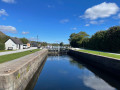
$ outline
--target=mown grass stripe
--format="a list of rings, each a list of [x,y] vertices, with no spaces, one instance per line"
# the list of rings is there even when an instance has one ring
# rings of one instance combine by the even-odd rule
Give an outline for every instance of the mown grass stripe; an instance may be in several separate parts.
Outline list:
[[[87,53],[99,55],[108,57],[113,58],[120,59],[120,55],[118,55],[110,53],[97,51],[87,50],[78,50],[78,51]]]

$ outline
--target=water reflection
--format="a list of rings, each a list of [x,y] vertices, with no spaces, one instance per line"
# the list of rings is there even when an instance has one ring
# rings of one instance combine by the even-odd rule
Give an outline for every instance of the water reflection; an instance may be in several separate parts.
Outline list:
[[[82,78],[84,83],[85,83],[85,85],[92,88],[96,90],[120,90],[120,78],[112,76],[111,74],[107,72],[100,69],[96,68],[95,67],[85,63],[86,62],[82,62],[83,60],[82,61],[74,58],[75,59],[71,62],[73,63],[77,66],[80,66],[80,70],[81,68],[81,66],[87,68],[89,71],[92,71],[87,73],[88,74],[84,74]],[[80,78],[82,77],[77,77]],[[81,59],[83,59],[82,57]]]
[[[89,76],[84,76],[83,79],[84,84],[89,87],[95,90],[114,90],[116,89],[112,87],[103,80],[95,77],[94,75],[87,75]]]
[[[76,66],[81,69],[82,69],[86,68],[82,65],[84,64],[81,64],[71,58],[70,57],[70,62],[71,64]]]
[[[25,90],[33,90],[35,86],[35,84],[36,84],[42,70],[46,61],[46,58],[39,67],[37,71],[36,72],[33,77],[28,84]]]
[[[38,79],[34,84],[35,85],[34,90],[113,90],[120,89],[120,81],[105,73],[104,72],[94,68],[89,65],[86,64],[82,62],[77,62],[81,60],[78,60],[76,59],[67,55],[62,55],[64,56],[59,55],[57,56],[50,56],[47,58],[47,62],[46,62],[44,67]],[[30,87],[29,90],[31,90]],[[33,82],[32,80],[31,82]],[[32,84],[31,86],[33,86]]]

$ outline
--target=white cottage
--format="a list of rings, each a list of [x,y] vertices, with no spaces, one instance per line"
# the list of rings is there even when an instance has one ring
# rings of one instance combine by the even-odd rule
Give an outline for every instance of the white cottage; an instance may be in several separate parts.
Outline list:
[[[23,49],[23,44],[20,39],[16,38],[11,38],[5,42],[5,49],[8,50],[14,50]]]

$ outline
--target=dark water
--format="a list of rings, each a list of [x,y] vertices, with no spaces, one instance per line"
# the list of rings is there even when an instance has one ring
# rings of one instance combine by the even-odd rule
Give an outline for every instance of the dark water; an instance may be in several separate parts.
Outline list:
[[[118,80],[114,78],[108,74],[105,74],[105,72],[101,71],[82,62],[77,62],[82,60],[78,60],[67,55],[62,55],[64,56],[49,56],[47,59],[40,75],[34,76],[38,79],[32,79],[34,80],[30,83],[34,85],[29,85],[34,87],[34,90],[120,90],[120,80]]]

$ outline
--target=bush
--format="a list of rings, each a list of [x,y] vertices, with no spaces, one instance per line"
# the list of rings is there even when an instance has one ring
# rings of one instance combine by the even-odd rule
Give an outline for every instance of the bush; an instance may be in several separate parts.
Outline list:
[[[4,43],[0,43],[0,50],[5,50],[5,44]]]
[[[23,44],[27,44],[29,41],[29,40],[25,38],[21,38],[20,40],[21,40]]]

